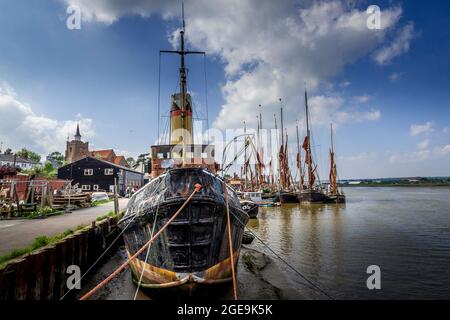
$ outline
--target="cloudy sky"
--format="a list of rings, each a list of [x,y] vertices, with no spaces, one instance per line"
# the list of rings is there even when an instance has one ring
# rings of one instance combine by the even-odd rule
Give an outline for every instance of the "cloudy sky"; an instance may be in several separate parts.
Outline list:
[[[260,103],[265,128],[274,127],[274,114],[279,115],[279,97],[283,100],[286,127],[293,143],[297,120],[304,133],[304,83],[309,89],[314,137],[314,148],[323,176],[326,169],[330,122],[336,126],[335,140],[341,178],[408,176],[441,176],[450,174],[450,7],[448,1],[437,1],[430,5],[421,5],[419,1],[357,1],[185,0],[187,42],[190,49],[207,51],[207,57],[189,57],[189,88],[194,98],[196,117],[202,119],[209,115],[209,127],[222,130],[240,128],[244,120],[250,128],[255,126]],[[0,2],[0,141],[4,148],[17,149],[27,147],[44,155],[55,150],[63,152],[66,139],[74,134],[76,123],[80,123],[83,139],[88,140],[93,148],[114,148],[119,153],[135,156],[147,152],[157,138],[158,74],[159,50],[175,47],[180,24],[180,1],[146,0],[65,0],[41,1],[13,0]],[[163,117],[168,111],[169,97],[177,85],[177,57],[163,56],[161,60],[161,104]],[[69,30],[66,25],[67,8],[72,5],[82,9],[81,30]],[[367,9],[371,4],[381,7],[381,29],[369,29]],[[160,120],[161,132],[165,128],[167,117]]]

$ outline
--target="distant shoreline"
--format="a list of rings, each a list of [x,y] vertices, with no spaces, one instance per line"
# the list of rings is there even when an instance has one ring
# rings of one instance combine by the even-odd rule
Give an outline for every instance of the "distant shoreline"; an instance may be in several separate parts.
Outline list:
[[[431,188],[450,188],[450,184],[441,183],[440,185],[439,183],[433,184],[434,183],[428,184],[400,184],[396,183],[390,184],[366,184],[363,183],[359,184],[341,184],[340,187],[348,187],[352,188],[357,187],[399,187],[414,188],[414,187],[418,188],[422,187]]]

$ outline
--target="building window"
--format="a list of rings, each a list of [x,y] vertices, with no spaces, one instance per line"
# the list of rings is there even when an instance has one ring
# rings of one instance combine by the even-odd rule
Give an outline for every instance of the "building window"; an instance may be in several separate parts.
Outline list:
[[[104,170],[104,175],[113,175],[113,171],[114,172],[112,168],[108,168]]]
[[[94,191],[98,191],[99,187],[99,185],[94,185],[93,188]]]
[[[81,188],[82,191],[89,191],[91,188],[91,186],[89,185],[82,185]]]
[[[84,169],[84,175],[87,176],[92,176],[93,174],[93,169]]]

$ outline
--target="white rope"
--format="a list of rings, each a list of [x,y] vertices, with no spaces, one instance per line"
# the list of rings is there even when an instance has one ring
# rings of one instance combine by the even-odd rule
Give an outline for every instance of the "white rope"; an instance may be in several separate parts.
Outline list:
[[[123,228],[119,234],[113,241],[97,259],[79,279],[72,288],[70,288],[59,300],[63,300],[67,294],[73,290],[81,281],[92,269],[102,258],[114,244],[122,235],[128,227],[134,220],[137,216],[138,215],[134,215],[127,225]],[[163,179],[162,178],[158,185],[149,196],[150,197],[152,196],[162,183]]]
[[[140,273],[140,277],[135,294],[133,300],[136,300],[142,280],[145,269],[152,244],[152,243],[148,246],[145,259],[141,274]],[[158,204],[154,219],[154,222],[152,228],[150,239],[152,239],[154,234],[155,229],[158,215],[160,202],[158,200]]]

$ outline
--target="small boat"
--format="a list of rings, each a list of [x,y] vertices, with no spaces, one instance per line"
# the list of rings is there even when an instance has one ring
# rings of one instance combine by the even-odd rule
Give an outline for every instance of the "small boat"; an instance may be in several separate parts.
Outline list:
[[[346,196],[343,194],[337,194],[335,195],[327,195],[326,203],[332,204],[333,203],[341,204],[346,203]]]
[[[240,203],[242,210],[246,212],[250,218],[256,218],[258,214],[259,209],[258,205],[254,202],[249,200],[241,200]]]
[[[279,200],[279,196],[278,192],[263,192],[261,196],[262,199],[265,200],[272,200],[276,202],[280,201]]]
[[[251,192],[243,192],[240,194],[242,199],[245,200],[249,200],[254,203],[258,206],[273,206],[274,202],[273,200],[263,200],[262,197],[262,193],[258,191],[253,191]]]

